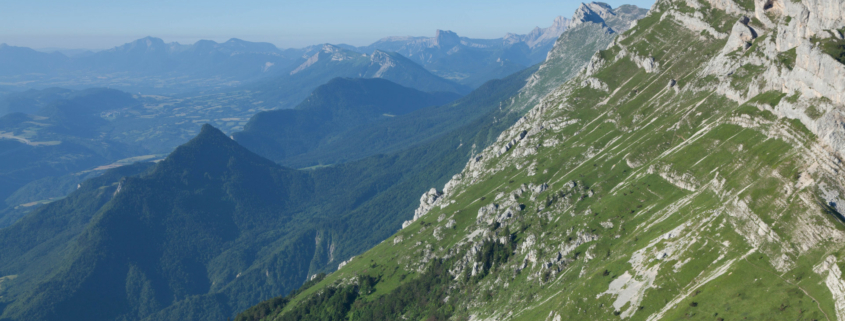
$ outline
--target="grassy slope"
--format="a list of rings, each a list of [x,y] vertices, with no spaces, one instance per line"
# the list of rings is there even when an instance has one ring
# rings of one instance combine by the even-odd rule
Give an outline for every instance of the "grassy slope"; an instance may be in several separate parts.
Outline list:
[[[595,77],[609,85],[609,93],[582,87],[576,80],[563,87],[561,96],[549,98],[547,106],[564,106],[542,110],[539,117],[549,121],[571,119],[579,121],[559,130],[547,129],[520,143],[502,156],[485,161],[483,174],[473,183],[464,182],[445,200],[455,202],[436,209],[293,299],[283,314],[270,316],[268,320],[280,319],[305,307],[310,296],[333,287],[360,289],[364,275],[378,280],[372,292],[360,293],[347,316],[372,308],[366,302],[390,300],[418,280],[432,279],[425,256],[462,258],[471,246],[493,242],[491,238],[505,236],[502,228],[475,221],[479,208],[492,202],[508,205],[507,197],[522,184],[550,184],[543,193],[518,193],[514,202],[525,206],[514,218],[503,222],[521,246],[531,237],[537,244],[515,252],[505,264],[493,265],[490,274],[480,279],[459,279],[448,284],[448,302],[432,304],[419,301],[399,308],[393,318],[404,315],[420,319],[446,314],[463,318],[473,315],[503,319],[541,320],[560,314],[565,319],[617,319],[621,316],[639,320],[660,316],[666,319],[836,319],[833,298],[812,267],[828,255],[844,256],[835,241],[845,228],[814,201],[813,188],[795,189],[799,173],[807,169],[805,145],[812,145],[815,138],[799,125],[747,108],[712,92],[712,79],[695,77],[701,66],[722,48],[725,42],[697,35],[655,13],[638,24],[621,43],[631,51],[658,57],[660,72],[649,75],[627,58],[615,59],[619,46],[600,54],[610,62]],[[630,302],[622,295],[604,293],[613,285],[622,284],[628,275],[636,275],[626,286],[633,289],[645,284]],[[807,235],[824,235],[809,249],[801,249]],[[734,19],[714,9],[706,18],[716,21]],[[447,258],[447,268],[465,273],[467,267]],[[531,149],[532,144],[539,144],[538,153],[520,157],[513,154]],[[579,232],[597,236],[595,240],[577,244]],[[674,78],[683,89],[679,94],[665,85]],[[539,260],[519,269],[531,252]],[[756,222],[762,222],[772,232],[758,232]],[[560,260],[555,258],[558,251],[573,245]],[[756,101],[771,101],[773,94],[763,94]],[[757,122],[751,126],[739,126],[744,118]],[[451,217],[457,222],[454,228],[444,227]],[[818,227],[818,231],[805,231],[806,226]],[[745,80],[734,79],[739,88]],[[575,180],[577,188],[566,187]]]

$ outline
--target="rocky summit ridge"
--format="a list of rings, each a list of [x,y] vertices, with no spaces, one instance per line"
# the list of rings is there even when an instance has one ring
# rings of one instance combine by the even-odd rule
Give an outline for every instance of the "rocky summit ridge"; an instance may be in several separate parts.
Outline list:
[[[426,192],[413,218],[395,235],[289,298],[282,312],[266,316],[266,320],[287,320],[336,301],[354,304],[343,317],[354,319],[589,320],[667,320],[690,319],[725,320],[845,320],[845,239],[843,154],[845,71],[845,0],[658,0],[646,16],[596,54],[576,76],[530,104],[528,114],[467,162],[465,168],[441,188]]]

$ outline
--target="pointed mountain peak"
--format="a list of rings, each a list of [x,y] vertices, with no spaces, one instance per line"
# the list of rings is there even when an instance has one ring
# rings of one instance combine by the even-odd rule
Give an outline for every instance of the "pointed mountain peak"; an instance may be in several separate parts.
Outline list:
[[[552,26],[549,28],[554,29],[565,29],[570,24],[572,20],[563,16],[559,16],[554,19]]]
[[[579,25],[583,23],[590,22],[600,24],[605,24],[605,20],[615,15],[611,6],[605,3],[599,2],[592,2],[588,3],[582,3],[580,7],[576,11],[568,27],[571,28]]]
[[[215,127],[207,123],[201,127],[200,134],[196,137],[215,137],[219,136],[226,137],[224,133]]]
[[[210,124],[204,124],[201,129],[198,135],[183,145],[177,148],[168,158],[169,158],[179,153],[179,150],[187,148],[192,149],[204,149],[224,147],[224,148],[229,149],[235,146],[242,148],[224,133]]]
[[[592,9],[593,10],[597,10],[612,11],[612,6],[606,3],[600,2],[591,2],[587,4],[583,3],[580,5],[583,7],[588,7]]]
[[[221,131],[208,123],[201,127],[200,133],[188,142],[180,146],[161,162],[155,173],[164,176],[171,176],[185,181],[188,176],[194,180],[209,174],[213,177],[218,177],[228,170],[233,161],[276,166],[272,162],[257,155],[244,148]]]
[[[544,28],[536,27],[530,32],[524,35],[520,35],[508,33],[504,38],[505,44],[512,44],[520,42],[525,42],[531,49],[541,46],[552,44],[570,26],[572,20],[566,18],[562,16],[556,17],[551,26]]]

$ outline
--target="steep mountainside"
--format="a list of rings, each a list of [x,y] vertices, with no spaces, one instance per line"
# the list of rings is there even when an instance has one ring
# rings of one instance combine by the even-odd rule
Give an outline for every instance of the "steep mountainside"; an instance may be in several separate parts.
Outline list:
[[[845,2],[840,0],[802,1],[660,0],[638,24],[596,55],[577,76],[545,97],[492,145],[471,158],[463,170],[441,189],[425,193],[413,220],[406,222],[400,232],[294,296],[262,304],[240,316],[239,320],[378,319],[565,320],[676,320],[680,319],[845,320],[845,280],[842,276],[845,234],[842,204],[845,180],[842,173],[845,66],[842,61]]]
[[[378,121],[352,128],[322,143],[305,153],[275,160],[281,164],[297,168],[348,162],[374,155],[389,153],[412,148],[419,144],[428,143],[448,134],[453,134],[459,128],[468,132],[472,132],[467,126],[476,122],[483,117],[495,122],[491,115],[497,109],[504,114],[511,112],[507,100],[521,91],[538,66],[521,71],[502,79],[489,81],[469,94],[453,102],[443,105],[421,108],[406,114],[380,118]],[[235,138],[239,137],[237,132]]]
[[[336,78],[319,87],[304,101],[295,108],[262,112],[252,117],[241,132],[232,135],[238,143],[263,156],[276,161],[302,154],[344,135],[349,129],[412,112],[421,108],[445,104],[460,96],[453,93],[426,93],[398,85],[383,79],[362,79]]]

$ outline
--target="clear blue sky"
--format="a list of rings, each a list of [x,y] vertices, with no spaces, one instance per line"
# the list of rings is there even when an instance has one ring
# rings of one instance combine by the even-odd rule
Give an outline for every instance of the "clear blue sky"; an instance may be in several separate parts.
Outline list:
[[[436,29],[452,30],[463,36],[478,38],[499,38],[507,32],[526,33],[536,26],[546,27],[559,15],[570,17],[581,2],[565,0],[441,0],[395,1],[374,0],[342,1],[316,0],[282,1],[246,0],[241,1],[197,0],[156,0],[140,1],[110,0],[0,0],[0,43],[37,48],[49,47],[102,49],[122,44],[148,35],[182,43],[192,43],[200,39],[223,41],[233,37],[251,41],[264,41],[273,43],[282,48],[299,47],[320,43],[346,43],[356,45],[366,45],[386,36],[432,36]],[[627,3],[649,8],[654,0],[613,1],[604,1],[615,7]]]

